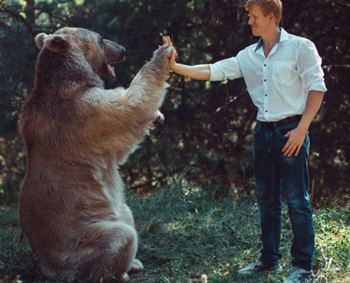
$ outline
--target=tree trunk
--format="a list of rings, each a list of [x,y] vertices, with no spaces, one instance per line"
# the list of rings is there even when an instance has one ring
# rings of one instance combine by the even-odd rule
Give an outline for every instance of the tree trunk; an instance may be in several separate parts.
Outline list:
[[[35,0],[26,0],[26,12],[27,22],[30,24],[34,24],[35,20],[34,8]]]

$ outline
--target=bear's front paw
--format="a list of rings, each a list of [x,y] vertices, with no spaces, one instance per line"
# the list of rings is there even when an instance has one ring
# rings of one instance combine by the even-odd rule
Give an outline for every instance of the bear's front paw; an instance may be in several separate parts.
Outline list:
[[[153,126],[159,126],[163,124],[165,119],[163,114],[159,111],[157,111],[156,114],[156,118],[153,122]]]
[[[169,64],[170,58],[171,60],[173,50],[175,50],[173,46],[169,46],[168,44],[164,44],[155,51],[154,57],[157,58],[161,59],[163,61],[167,61]]]

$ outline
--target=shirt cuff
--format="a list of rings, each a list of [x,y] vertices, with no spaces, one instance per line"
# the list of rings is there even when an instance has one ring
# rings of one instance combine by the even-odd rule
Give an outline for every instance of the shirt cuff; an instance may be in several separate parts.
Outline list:
[[[210,81],[221,81],[225,80],[223,72],[216,66],[214,65],[216,64],[209,64],[211,76],[210,74]]]
[[[308,88],[308,91],[315,90],[313,91],[327,92],[327,88],[326,87],[323,79],[317,82],[312,83]]]

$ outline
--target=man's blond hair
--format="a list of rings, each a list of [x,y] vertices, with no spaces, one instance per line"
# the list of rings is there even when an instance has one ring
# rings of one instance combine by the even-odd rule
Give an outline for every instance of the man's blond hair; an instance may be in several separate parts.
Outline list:
[[[268,16],[271,13],[275,15],[276,21],[276,25],[278,26],[281,20],[282,16],[282,4],[281,0],[248,0],[246,3],[245,7],[247,11],[253,6],[258,6],[260,7],[262,11],[264,16]]]

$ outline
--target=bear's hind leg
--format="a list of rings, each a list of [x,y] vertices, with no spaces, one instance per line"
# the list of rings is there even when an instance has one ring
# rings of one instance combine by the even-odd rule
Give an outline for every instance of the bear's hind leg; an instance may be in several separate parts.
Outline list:
[[[74,273],[74,277],[85,282],[99,282],[101,278],[107,280],[114,278],[121,282],[125,282],[128,278],[127,273],[132,267],[135,260],[137,249],[137,244],[138,240],[136,230],[131,226],[122,222],[103,221],[103,222],[93,225],[96,226],[87,233],[91,233],[90,241],[86,241],[78,245],[74,260],[70,261],[71,268]]]

